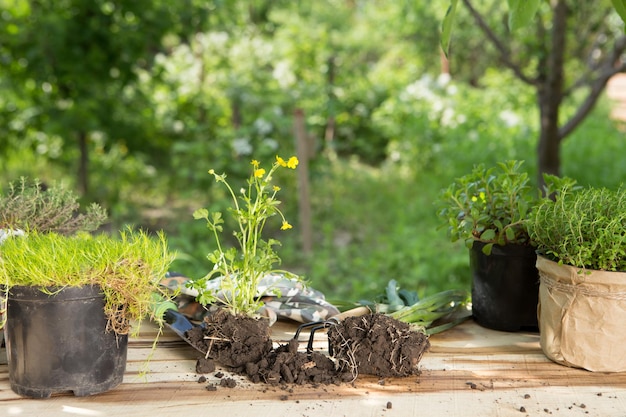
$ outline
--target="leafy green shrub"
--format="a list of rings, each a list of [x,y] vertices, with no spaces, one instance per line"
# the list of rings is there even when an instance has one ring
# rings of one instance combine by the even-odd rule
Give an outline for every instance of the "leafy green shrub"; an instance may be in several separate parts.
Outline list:
[[[448,235],[453,242],[462,239],[470,249],[474,241],[484,242],[483,252],[489,255],[494,244],[503,245],[511,243],[529,245],[530,241],[525,222],[526,217],[537,200],[536,194],[530,186],[530,180],[526,172],[521,171],[522,161],[508,161],[487,169],[482,164],[475,167],[471,173],[457,179],[446,189],[441,194],[438,201],[439,209],[439,217],[443,219],[448,229]]]
[[[105,210],[95,203],[90,206],[85,213],[78,213],[79,205],[76,195],[70,190],[60,185],[46,187],[38,180],[29,180],[22,177],[19,182],[10,183],[8,192],[0,197],[0,229],[36,231],[44,233],[49,232],[54,232],[67,235],[80,231],[92,231],[97,229],[107,218]]]
[[[537,250],[544,255],[560,263],[588,269],[614,271],[626,271],[626,189],[611,190],[606,188],[587,187],[576,190],[569,184],[562,188],[554,200],[545,199],[530,217],[527,223],[530,236],[537,246]]]

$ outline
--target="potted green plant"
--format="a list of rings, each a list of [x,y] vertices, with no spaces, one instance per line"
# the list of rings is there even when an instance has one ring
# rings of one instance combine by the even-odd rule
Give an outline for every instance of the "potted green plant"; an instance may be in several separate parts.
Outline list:
[[[143,232],[129,229],[122,232],[119,238],[103,234],[95,236],[84,233],[67,236],[51,233],[30,232],[27,237],[14,237],[6,240],[0,249],[0,281],[3,285],[7,302],[7,317],[5,327],[10,384],[13,390],[20,395],[38,398],[48,398],[54,392],[73,391],[76,396],[93,395],[110,389],[122,382],[126,361],[127,339],[131,326],[150,314],[154,293],[159,291],[159,279],[165,275],[172,258],[167,251],[165,237],[160,233],[156,239]]]
[[[537,267],[540,273],[539,310],[540,343],[545,355],[557,363],[601,372],[626,372],[626,355],[624,349],[626,338],[623,328],[626,317],[626,189],[611,190],[603,188],[586,187],[576,189],[571,182],[564,182],[551,199],[545,199],[530,216],[527,222],[530,237],[536,243],[538,252]]]
[[[94,231],[107,219],[106,211],[97,204],[90,205],[84,213],[78,211],[79,205],[77,196],[68,188],[60,184],[55,184],[49,187],[37,179],[31,179],[22,176],[19,180],[9,183],[5,192],[0,194],[0,244],[10,237],[23,235],[30,230],[44,232],[55,232],[67,235],[80,231]],[[4,301],[0,296],[0,330],[4,321],[4,314],[5,308]],[[0,345],[4,340],[4,332],[0,332]]]
[[[85,231],[97,228],[106,217],[103,210],[94,204],[85,214],[79,214],[75,196],[63,187],[44,188],[37,182],[21,180],[18,186],[11,185],[8,193],[0,198],[0,212],[5,238],[0,248],[0,283],[7,308],[3,318],[5,330],[10,383],[13,390],[21,395],[38,398],[46,398],[59,391],[73,391],[76,396],[96,394],[112,388],[121,383],[125,369],[127,342],[132,323],[138,323],[152,312],[153,294],[159,291],[158,283],[172,260],[163,233],[154,238],[141,231],[124,230],[118,238],[103,234],[93,236]]]
[[[522,170],[523,161],[506,161],[489,168],[482,165],[475,166],[471,173],[457,179],[446,189],[442,191],[437,202],[439,217],[445,221],[442,227],[446,227],[451,241],[463,240],[469,249],[472,275],[472,313],[476,322],[482,326],[496,330],[513,331],[525,328],[532,329],[537,328],[538,273],[535,267],[536,255],[524,221],[537,201],[537,192],[531,186],[528,174]]]

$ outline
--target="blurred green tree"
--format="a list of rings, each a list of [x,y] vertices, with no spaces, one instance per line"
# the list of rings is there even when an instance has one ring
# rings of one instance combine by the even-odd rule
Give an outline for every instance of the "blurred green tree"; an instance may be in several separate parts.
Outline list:
[[[520,80],[533,88],[536,92],[540,130],[537,146],[538,182],[543,183],[542,173],[559,175],[561,166],[561,144],[581,123],[594,107],[610,78],[615,74],[626,71],[626,39],[623,21],[614,8],[623,4],[622,0],[586,2],[563,0],[543,2],[537,0],[521,1],[508,0],[508,7],[500,0],[485,1],[477,8],[472,0],[462,0],[465,7],[457,13],[467,11],[488,42],[459,46],[463,53],[482,57],[495,56],[499,65],[511,71]],[[443,24],[442,45],[447,48],[455,18],[458,0],[453,0]],[[451,61],[456,59],[452,48]]]
[[[161,141],[154,131],[154,114],[146,98],[137,87],[137,69],[151,66],[155,54],[162,49],[162,40],[167,34],[185,39],[208,24],[209,3],[195,0],[173,2],[165,0],[146,1],[122,0],[14,0],[5,2],[0,19],[0,65],[2,88],[10,94],[2,105],[5,121],[15,141],[19,140],[77,170],[77,182],[83,195],[89,192],[90,153],[97,147],[105,151],[115,146],[124,151],[149,153],[154,156],[163,155],[169,144]]]

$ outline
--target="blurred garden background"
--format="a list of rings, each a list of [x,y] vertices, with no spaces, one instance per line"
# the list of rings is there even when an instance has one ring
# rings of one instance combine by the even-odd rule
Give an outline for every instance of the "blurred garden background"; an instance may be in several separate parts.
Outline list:
[[[475,1],[477,10],[501,41],[507,54],[491,43],[467,7],[458,6],[448,60],[440,49],[440,31],[449,2],[410,0],[0,0],[0,189],[23,176],[67,184],[81,194],[84,203],[99,202],[110,214],[109,232],[129,224],[167,234],[171,248],[179,253],[173,269],[195,279],[205,275],[212,266],[206,258],[214,243],[205,223],[191,217],[197,208],[225,210],[230,201],[207,170],[227,173],[229,180],[245,184],[252,158],[269,167],[277,155],[306,157],[306,196],[295,172],[280,172],[282,210],[294,228],[285,232],[268,225],[267,234],[281,241],[282,268],[299,273],[329,298],[356,301],[382,293],[392,278],[403,288],[426,295],[447,289],[470,287],[467,250],[461,242],[451,243],[437,217],[434,202],[441,189],[479,163],[491,164],[510,159],[521,160],[535,182],[538,175],[538,140],[541,130],[537,88],[521,80],[503,56],[524,71],[542,76],[542,59],[554,33],[549,5],[545,2],[532,24],[509,33],[506,0]],[[624,25],[608,0],[592,2],[568,2],[564,84],[573,86],[560,104],[563,124],[587,101],[587,69],[602,69],[603,58],[615,53],[609,72],[621,58]],[[582,120],[560,144],[560,173],[575,178],[579,183],[616,188],[626,180],[626,143],[621,122],[609,116],[615,105],[602,89]],[[311,236],[303,238],[302,204],[310,205]],[[305,133],[297,147],[297,115],[301,114]]]

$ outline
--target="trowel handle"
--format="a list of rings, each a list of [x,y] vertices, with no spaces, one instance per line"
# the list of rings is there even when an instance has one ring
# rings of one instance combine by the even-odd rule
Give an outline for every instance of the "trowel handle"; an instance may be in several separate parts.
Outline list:
[[[172,310],[177,311],[177,305],[171,300],[166,298],[162,295],[158,293],[152,293],[151,300],[150,311],[155,320],[162,320],[168,310]]]
[[[331,317],[332,320],[336,320],[340,322],[346,318],[351,317],[357,317],[372,313],[371,309],[366,306],[360,306],[355,308],[350,309],[335,315]]]

